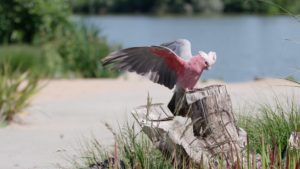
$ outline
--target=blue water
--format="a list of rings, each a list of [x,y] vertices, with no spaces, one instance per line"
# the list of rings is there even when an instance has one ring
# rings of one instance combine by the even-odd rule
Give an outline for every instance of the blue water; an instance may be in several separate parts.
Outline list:
[[[110,43],[116,44],[120,44],[124,47],[139,46],[158,44],[180,38],[186,38],[191,41],[193,54],[200,50],[207,51],[213,50],[217,52],[218,59],[216,64],[211,70],[204,73],[201,79],[220,79],[231,82],[252,80],[256,77],[276,77],[283,78],[290,75],[300,79],[300,23],[295,18],[282,16],[274,17],[252,16],[237,16],[215,17],[205,18],[207,17],[159,17],[137,16],[85,16],[80,18],[87,25],[92,26],[100,30],[100,34],[105,36]]]

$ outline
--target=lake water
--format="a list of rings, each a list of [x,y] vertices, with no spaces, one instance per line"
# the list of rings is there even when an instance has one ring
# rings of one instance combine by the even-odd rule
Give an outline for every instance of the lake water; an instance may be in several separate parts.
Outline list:
[[[105,36],[110,43],[120,44],[124,47],[140,46],[158,44],[180,38],[185,38],[190,40],[192,44],[192,52],[195,53],[201,50],[208,52],[212,50],[217,52],[218,59],[216,64],[211,70],[204,73],[201,79],[220,79],[231,82],[252,80],[256,77],[276,77],[283,78],[289,75],[300,79],[300,23],[295,18],[282,16],[274,17],[249,16],[203,17],[161,17],[139,16],[87,16],[80,17],[85,24],[101,30],[101,35]]]

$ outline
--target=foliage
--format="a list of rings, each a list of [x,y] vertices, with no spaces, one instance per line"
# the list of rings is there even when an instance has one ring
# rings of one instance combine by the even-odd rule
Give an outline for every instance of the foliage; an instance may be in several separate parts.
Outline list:
[[[44,77],[86,77],[90,78],[99,77],[113,77],[117,75],[116,71],[102,67],[100,60],[110,52],[112,51],[112,48],[103,37],[98,37],[98,32],[84,26],[80,26],[74,23],[68,18],[70,13],[67,1],[55,0],[4,0],[0,2],[0,44],[4,44],[0,48],[1,50],[0,57],[0,63],[4,58],[13,70],[17,65],[20,71],[29,70],[33,73],[39,74]],[[11,43],[18,43],[18,45],[11,46]]]
[[[278,101],[275,107],[267,104],[261,105],[259,109],[258,116],[254,117],[249,115],[240,115],[238,122],[240,127],[244,128],[248,134],[250,147],[255,151],[261,153],[262,149],[261,139],[263,138],[267,145],[271,145],[272,148],[278,146],[282,148],[283,151],[287,146],[287,141],[292,131],[300,131],[300,110],[298,106],[293,102],[289,102],[285,105]]]
[[[115,153],[113,157],[123,161],[126,167],[124,168],[133,168],[156,169],[169,169],[173,168],[170,161],[164,158],[161,152],[157,149],[154,146],[148,138],[143,134],[137,134],[133,126],[128,125],[123,129],[121,129],[119,134],[116,134],[108,125],[109,131],[110,129],[115,136],[116,143],[114,149]],[[85,168],[88,166],[93,166],[94,164],[98,164],[106,159],[110,158],[112,155],[112,153],[98,142],[95,138],[93,141],[88,143],[83,146],[84,150],[81,154],[83,158],[80,160],[76,160],[72,161],[72,168],[79,169]]]
[[[70,28],[62,28],[57,31],[53,37],[52,41],[39,45],[6,45],[0,46],[1,53],[0,54],[0,63],[4,63],[4,62],[10,66],[12,70],[18,70],[22,72],[29,70],[33,74],[43,77],[83,77],[87,78],[104,77],[114,77],[118,75],[117,71],[108,68],[104,68],[100,62],[103,57],[107,56],[112,49],[112,47],[108,45],[105,39],[97,37],[97,32],[83,26],[77,26],[75,25]],[[41,41],[45,41],[42,38]]]
[[[263,135],[260,142],[258,143],[262,146],[261,153],[261,165],[263,169],[270,169],[268,168],[276,169],[280,169],[284,168],[289,169],[298,169],[300,164],[300,153],[299,149],[294,149],[283,147],[281,147],[277,145],[270,144],[264,141],[265,137]],[[254,166],[250,163],[248,163],[248,168],[252,168],[250,167]],[[251,149],[254,147],[247,147]],[[285,149],[284,150],[284,151],[281,150]],[[255,152],[252,153],[255,154]]]
[[[140,135],[140,137],[137,137],[137,134],[134,128],[134,125],[131,126],[131,128],[128,124],[124,131],[122,131],[118,137],[118,149],[122,155],[123,158],[121,158],[128,166],[128,168],[135,168],[140,165],[140,168],[155,168],[159,169],[160,168],[162,169],[173,168],[170,164],[171,162],[163,157],[162,153],[157,149],[156,149],[148,138],[144,135]]]
[[[98,32],[90,28],[83,26],[74,25],[72,28],[68,29],[63,28],[57,31],[55,43],[53,44],[58,55],[60,56],[63,72],[68,75],[72,74],[76,76],[92,78],[99,77],[115,77],[118,73],[112,69],[104,68],[101,63],[101,59],[108,55],[112,51],[112,47],[108,45],[105,39],[101,37],[98,37]],[[59,38],[63,36],[65,38]]]
[[[279,104],[279,100],[275,100],[277,104],[275,107],[267,104],[259,106],[261,115],[262,116],[252,117],[244,115],[238,118],[238,125],[246,130],[248,134],[247,146],[245,150],[246,164],[242,164],[250,168],[257,168],[254,166],[260,166],[263,168],[299,168],[300,164],[300,149],[294,149],[286,144],[292,131],[300,131],[300,108],[292,101],[288,100],[287,105]],[[118,134],[107,124],[104,125],[109,129],[115,138],[115,145],[112,152],[104,146],[103,146],[95,139],[92,141],[85,144],[83,152],[81,154],[83,158],[74,160],[71,167],[79,169],[86,168],[94,168],[101,164],[107,159],[115,159],[120,160],[125,163],[125,168],[147,169],[158,168],[188,168],[192,169],[201,168],[213,168],[214,165],[208,166],[201,166],[201,164],[196,165],[190,161],[181,165],[183,166],[177,166],[175,162],[168,158],[169,156],[159,151],[141,131],[137,131],[134,126],[126,125],[125,129],[120,129],[120,133]],[[233,168],[244,168],[235,163]],[[257,153],[259,153],[260,160],[257,161]],[[146,105],[151,104],[149,98]],[[224,163],[224,159],[220,159],[220,163]],[[217,168],[227,168],[224,166],[220,166]],[[115,166],[111,166],[111,168],[119,168]],[[113,161],[110,161],[110,165],[112,165]],[[240,157],[236,157],[238,160]]]
[[[13,118],[15,114],[19,113],[22,109],[28,105],[29,100],[37,90],[39,77],[34,75],[32,75],[30,71],[24,72],[23,73],[15,70],[12,70],[10,67],[3,64],[0,64],[0,121],[2,122],[11,121]]]
[[[21,72],[31,71],[31,74],[39,75],[45,77],[51,74],[53,70],[50,66],[50,58],[44,57],[45,51],[41,48],[36,46],[22,45],[3,45],[5,46],[0,46],[0,64],[5,64],[9,65],[10,69],[13,70],[17,70]]]
[[[296,84],[296,85],[300,85],[300,81],[296,78],[292,76],[287,76],[285,79]],[[300,86],[296,86],[296,87],[300,87]]]
[[[97,139],[93,139],[92,141],[85,143],[81,153],[82,158],[78,159],[73,159],[71,163],[71,167],[60,167],[65,169],[68,168],[77,169],[90,168],[97,167],[93,165],[98,165],[107,159],[114,158],[123,161],[125,165],[125,168],[142,169],[167,169],[178,168],[178,166],[169,159],[163,153],[159,151],[147,137],[147,136],[140,132],[137,132],[134,126],[127,125],[124,129],[120,130],[120,133],[118,134],[109,127],[115,137],[116,142],[114,147],[112,151],[98,142]],[[263,168],[272,168],[276,169],[283,168],[296,168],[296,166],[300,164],[299,157],[300,159],[300,152],[297,150],[288,149],[283,157],[280,150],[283,148],[278,145],[275,146],[266,142],[265,139],[265,135],[260,139],[259,143],[261,146],[261,162],[260,162]],[[213,165],[209,167],[207,166],[201,166],[193,164],[193,162],[189,162],[188,164],[182,164],[182,168],[196,169],[199,168],[214,168]],[[250,157],[252,156],[247,156],[249,164],[245,164],[250,168],[255,168],[253,162],[257,160]],[[256,148],[256,145],[250,144],[250,149]],[[232,168],[242,168],[242,166],[236,166]],[[270,133],[267,137],[271,136]],[[256,154],[255,152],[253,153],[250,154]]]
[[[223,9],[222,0],[198,1],[200,0],[146,0],[142,1],[138,0],[112,0],[108,1],[100,0],[91,1],[79,0],[73,1],[75,0],[70,0],[71,7],[75,13],[92,13],[96,14],[115,13],[152,13],[156,14],[177,13],[198,13],[210,11],[215,12],[221,12]]]
[[[272,6],[267,6],[266,4],[261,2],[258,0],[252,1],[234,0],[224,0],[224,4],[225,8],[224,7],[224,12],[229,13],[244,13],[242,12],[249,13],[267,13],[267,8]]]
[[[58,25],[64,24],[68,22],[69,11],[66,2],[61,0],[0,0],[0,43],[7,43],[24,42],[29,43],[33,42],[35,36],[39,34],[39,36],[44,35],[50,36]]]
[[[206,13],[253,13],[272,14],[276,14],[289,13],[293,13],[295,14],[300,12],[300,2],[296,0],[229,0],[164,0],[142,0],[144,1],[136,0],[108,0],[110,1],[102,0],[70,0],[70,3],[74,12],[77,13],[91,13],[95,14],[118,13],[135,13],[166,14],[171,13],[175,14]]]

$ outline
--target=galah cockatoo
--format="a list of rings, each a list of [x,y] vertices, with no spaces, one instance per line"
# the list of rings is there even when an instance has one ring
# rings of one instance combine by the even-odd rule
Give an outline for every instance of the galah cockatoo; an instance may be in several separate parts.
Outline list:
[[[162,44],[158,46],[154,46],[134,47],[124,49],[114,52],[110,54],[102,60],[104,66],[113,63],[115,67],[121,70],[132,72],[148,77],[152,81],[159,84],[163,85],[171,89],[176,85],[175,93],[170,103],[172,102],[177,91],[185,91],[192,90],[195,86],[204,70],[210,69],[213,64],[215,64],[217,58],[215,52],[209,52],[208,54],[200,50],[194,57],[191,52],[191,44],[189,40],[183,39],[179,39],[172,42]],[[174,103],[172,103],[174,108]]]

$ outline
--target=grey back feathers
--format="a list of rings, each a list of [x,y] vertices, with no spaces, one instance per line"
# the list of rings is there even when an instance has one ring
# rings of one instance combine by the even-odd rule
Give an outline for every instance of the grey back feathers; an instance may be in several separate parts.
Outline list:
[[[191,49],[191,44],[189,40],[185,39],[178,39],[172,42],[163,43],[160,45],[168,48],[175,52],[177,55],[185,60],[189,60],[192,56]]]

